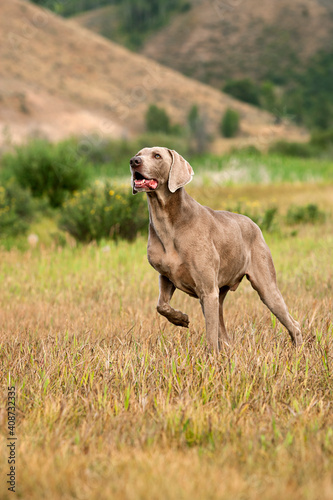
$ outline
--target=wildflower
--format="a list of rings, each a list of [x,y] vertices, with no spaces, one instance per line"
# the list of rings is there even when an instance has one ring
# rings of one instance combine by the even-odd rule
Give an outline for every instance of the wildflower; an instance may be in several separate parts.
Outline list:
[[[114,191],[112,190],[110,190],[109,193],[110,196],[114,196]]]

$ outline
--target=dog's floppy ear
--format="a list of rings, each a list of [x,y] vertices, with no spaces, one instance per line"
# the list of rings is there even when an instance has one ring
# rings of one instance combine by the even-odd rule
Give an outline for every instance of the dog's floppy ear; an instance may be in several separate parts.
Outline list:
[[[172,162],[169,174],[168,184],[169,190],[173,193],[179,188],[184,186],[191,181],[194,174],[194,172],[190,164],[178,153],[174,150],[169,150],[172,157]]]

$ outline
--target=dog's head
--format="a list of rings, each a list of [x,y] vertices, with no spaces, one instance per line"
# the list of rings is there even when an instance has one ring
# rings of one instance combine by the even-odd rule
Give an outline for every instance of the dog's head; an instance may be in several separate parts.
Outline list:
[[[194,174],[193,170],[189,163],[179,154],[175,151],[164,147],[155,147],[151,148],[145,148],[139,151],[130,161],[130,168],[132,176],[132,183],[133,195],[140,191],[153,192],[159,189],[167,189],[172,193],[184,186],[191,181]]]

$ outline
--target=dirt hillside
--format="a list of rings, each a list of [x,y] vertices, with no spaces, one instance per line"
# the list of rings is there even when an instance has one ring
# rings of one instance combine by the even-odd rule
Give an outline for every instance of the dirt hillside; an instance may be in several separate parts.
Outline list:
[[[218,91],[188,78],[141,55],[135,54],[79,26],[72,21],[64,19],[22,0],[12,0],[0,3],[0,77],[1,81],[0,100],[0,129],[2,141],[10,136],[14,141],[19,141],[32,134],[41,133],[55,141],[70,134],[81,135],[95,131],[99,134],[116,137],[133,135],[144,131],[144,116],[148,105],[154,102],[166,108],[174,123],[184,123],[191,107],[195,102],[205,114],[211,132],[215,135],[222,115],[228,106],[241,112],[241,141],[255,143],[260,147],[265,145],[268,141],[282,137],[301,139],[305,137],[301,130],[287,123],[275,124],[273,116],[249,105],[241,103]]]
[[[332,45],[333,33],[333,2],[329,0],[216,0],[193,0],[191,9],[187,12],[175,16],[170,24],[147,39],[141,52],[168,66],[181,71],[190,76],[219,87],[227,79],[249,76],[256,80],[267,79],[278,81],[280,75],[301,64],[320,49],[325,49]]]
[[[189,0],[191,7],[187,12],[174,14],[167,26],[160,28],[149,36],[143,38],[144,42],[139,51],[159,62],[190,76],[220,88],[222,83],[228,79],[249,76],[256,80],[268,79],[279,82],[279,78],[288,78],[288,72],[303,63],[316,52],[332,45],[333,33],[333,1],[326,0]],[[74,18],[76,22],[94,31],[123,42],[119,35],[117,9],[114,5],[82,13]]]

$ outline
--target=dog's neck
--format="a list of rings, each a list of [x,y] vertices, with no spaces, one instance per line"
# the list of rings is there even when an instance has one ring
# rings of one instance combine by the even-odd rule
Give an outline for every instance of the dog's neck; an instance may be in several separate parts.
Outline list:
[[[156,234],[165,247],[172,243],[173,239],[174,230],[179,224],[183,223],[188,219],[189,213],[189,206],[193,200],[186,192],[184,188],[180,188],[172,194],[168,189],[158,190],[147,194],[150,224],[152,225]]]

